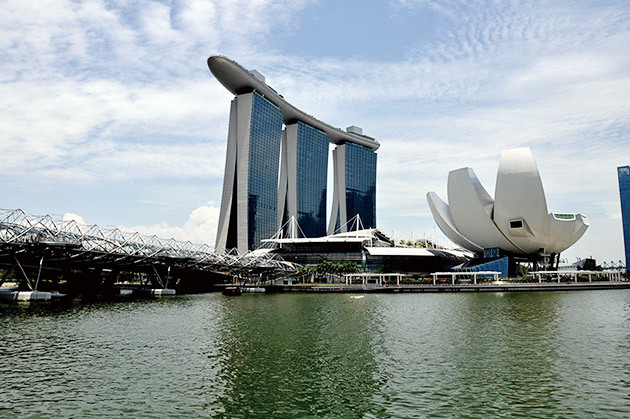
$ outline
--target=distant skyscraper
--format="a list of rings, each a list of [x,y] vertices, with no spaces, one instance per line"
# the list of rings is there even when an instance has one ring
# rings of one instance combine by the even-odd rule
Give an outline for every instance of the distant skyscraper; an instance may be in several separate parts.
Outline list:
[[[329,138],[327,134],[300,121],[293,124],[287,125],[283,133],[281,167],[278,208],[279,226],[284,225],[293,215],[305,237],[323,237],[326,233],[326,202]],[[293,234],[298,237],[301,233],[289,231],[293,226],[289,225],[284,233]]]
[[[346,143],[338,146],[333,152],[334,181],[332,211],[327,234],[332,234],[338,231],[347,232],[347,222],[358,214],[365,228],[376,228],[375,192],[376,186],[376,166],[377,158],[376,154],[372,149],[351,143]]]
[[[242,251],[259,247],[262,239],[270,238],[277,230],[277,195],[280,148],[282,133],[283,115],[279,108],[256,92],[239,95],[232,101],[229,126],[226,162],[221,209],[217,234],[217,247],[228,249],[237,248]]]
[[[630,260],[630,166],[618,167],[618,174],[620,195],[622,219],[625,251],[626,274],[630,273],[630,268],[629,264]]]

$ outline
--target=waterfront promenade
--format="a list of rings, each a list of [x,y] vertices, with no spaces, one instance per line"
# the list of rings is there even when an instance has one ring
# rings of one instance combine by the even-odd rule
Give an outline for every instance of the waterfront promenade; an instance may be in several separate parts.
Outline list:
[[[352,285],[342,284],[306,284],[284,285],[243,285],[245,292],[249,289],[259,290],[264,289],[268,292],[337,293],[381,293],[385,294],[404,293],[434,293],[485,292],[529,292],[552,291],[575,291],[621,289],[630,289],[630,281],[567,282],[546,282],[524,283],[504,281],[498,281],[477,284],[457,283],[459,284],[442,283],[434,285],[430,283],[426,284],[378,285],[372,284],[356,284]]]

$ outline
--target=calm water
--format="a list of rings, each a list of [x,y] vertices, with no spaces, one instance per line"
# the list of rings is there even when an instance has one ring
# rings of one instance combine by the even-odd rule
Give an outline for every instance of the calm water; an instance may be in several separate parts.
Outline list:
[[[350,295],[246,295],[236,298],[213,294],[121,303],[0,305],[0,416],[33,416],[220,417],[485,417],[496,416],[559,417],[630,417],[630,290],[611,291],[483,294],[365,295],[358,299]]]

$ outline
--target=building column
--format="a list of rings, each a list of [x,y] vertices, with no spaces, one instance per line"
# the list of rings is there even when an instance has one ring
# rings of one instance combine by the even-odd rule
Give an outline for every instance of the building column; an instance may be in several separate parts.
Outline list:
[[[223,187],[222,193],[221,206],[216,239],[215,250],[220,251],[225,250],[228,246],[227,244],[229,231],[230,217],[233,203],[235,205],[234,189],[236,178],[237,129],[237,100],[236,98],[231,101],[229,124]]]
[[[333,151],[333,173],[334,177],[333,182],[333,199],[330,219],[327,234],[331,235],[336,233],[335,229],[338,224],[340,228],[340,232],[346,232],[347,230],[346,192],[345,165],[346,167],[345,156],[346,145],[343,144],[336,147]]]

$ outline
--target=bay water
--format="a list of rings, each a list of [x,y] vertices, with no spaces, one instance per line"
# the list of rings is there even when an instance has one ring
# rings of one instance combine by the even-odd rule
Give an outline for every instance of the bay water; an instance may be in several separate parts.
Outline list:
[[[88,304],[79,302],[0,305],[0,417],[348,417],[602,417],[630,417],[630,290],[571,292],[426,294],[248,294],[238,297],[209,294],[145,300]]]

